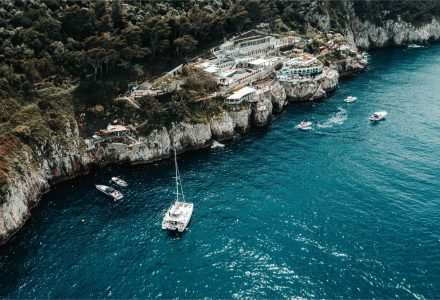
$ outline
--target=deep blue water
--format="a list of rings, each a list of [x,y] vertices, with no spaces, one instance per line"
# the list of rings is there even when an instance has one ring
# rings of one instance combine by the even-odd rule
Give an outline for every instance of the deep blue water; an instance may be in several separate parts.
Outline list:
[[[351,298],[440,298],[440,44],[421,49],[386,49],[372,54],[368,70],[356,77],[342,82],[338,90],[324,102],[290,107],[277,117],[267,131],[255,132],[229,144],[222,150],[207,150],[178,156],[187,199],[194,203],[195,209],[188,231],[184,235],[170,236],[160,228],[162,216],[173,200],[172,161],[166,161],[144,166],[111,166],[56,186],[33,211],[31,220],[9,244],[0,248],[0,297],[27,298],[175,298],[278,298],[282,297]],[[94,189],[94,183],[106,183],[113,174],[119,174],[130,182],[130,189],[123,189],[126,198],[120,202],[112,202]],[[388,119],[375,126],[367,118],[374,110],[386,109],[389,113]],[[303,119],[313,120],[317,126],[310,132],[300,132],[293,127]],[[353,105],[342,101],[348,94],[359,97]]]

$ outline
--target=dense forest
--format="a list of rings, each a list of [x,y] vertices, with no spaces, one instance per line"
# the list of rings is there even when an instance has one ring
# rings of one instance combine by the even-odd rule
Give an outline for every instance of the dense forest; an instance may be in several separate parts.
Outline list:
[[[153,1],[69,1],[51,0],[31,1],[11,0],[3,1],[0,10],[0,55],[2,62],[0,66],[0,97],[6,97],[12,94],[26,101],[31,101],[36,97],[35,90],[42,81],[47,80],[58,84],[66,80],[79,81],[81,85],[78,91],[79,96],[86,95],[86,101],[101,101],[106,98],[110,98],[125,88],[128,80],[149,76],[178,61],[182,61],[191,53],[220,40],[229,33],[237,32],[247,29],[260,22],[274,19],[279,9],[274,1],[244,1],[235,3],[223,2],[216,3],[180,1],[159,2]]]
[[[0,98],[13,96],[25,101],[32,101],[37,95],[38,85],[47,80],[59,85],[64,81],[81,82],[77,92],[78,98],[90,102],[99,102],[112,97],[126,88],[127,81],[151,76],[178,62],[184,61],[188,56],[217,42],[228,35],[248,29],[262,22],[269,22],[274,31],[292,30],[307,31],[306,15],[325,12],[332,14],[332,27],[343,28],[345,20],[344,4],[338,1],[231,0],[211,1],[125,1],[83,0],[73,1],[51,0],[1,0],[0,15]],[[354,1],[355,12],[363,18],[379,21],[384,14],[394,17],[401,16],[411,21],[425,22],[432,14],[440,12],[439,1],[429,1],[419,5],[413,1]]]
[[[106,104],[118,94],[126,91],[129,81],[142,80],[160,73],[213,45],[228,36],[250,29],[261,23],[269,24],[271,30],[279,32],[294,30],[302,34],[314,27],[319,27],[319,23],[314,16],[329,15],[332,29],[342,32],[347,24],[347,2],[302,0],[295,1],[275,0],[158,1],[142,0],[79,0],[75,1],[57,0],[0,0],[0,98],[3,104],[0,108],[0,124],[9,121],[12,111],[30,103],[39,104],[40,109],[56,105],[48,99],[57,94],[59,99],[72,98],[70,102],[78,111],[99,104]],[[352,1],[356,14],[362,18],[378,23],[384,18],[401,18],[413,22],[425,22],[433,15],[440,16],[440,5],[438,1],[417,2],[404,0],[400,2],[392,1]]]

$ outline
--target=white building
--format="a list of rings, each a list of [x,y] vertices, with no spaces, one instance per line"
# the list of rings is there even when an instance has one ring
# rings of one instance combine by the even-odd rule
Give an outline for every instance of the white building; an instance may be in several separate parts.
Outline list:
[[[255,30],[251,30],[244,33],[237,37],[235,37],[219,46],[218,49],[214,49],[213,53],[217,56],[252,56],[263,55],[274,49],[276,44],[274,36],[267,35]]]
[[[278,62],[282,60],[281,59],[280,57],[271,57],[267,58],[260,58],[245,62],[242,63],[243,67],[245,67],[257,70],[258,69],[263,69],[272,66]]]
[[[315,57],[311,55],[301,55],[303,56],[292,58],[284,63],[283,67],[276,73],[277,79],[281,81],[292,81],[292,79],[301,76],[313,76],[321,74],[323,70],[323,64]]]
[[[250,102],[252,101],[255,94],[255,90],[253,87],[247,86],[236,91],[228,97],[225,99],[225,103],[228,104],[239,104],[243,102],[244,101]]]

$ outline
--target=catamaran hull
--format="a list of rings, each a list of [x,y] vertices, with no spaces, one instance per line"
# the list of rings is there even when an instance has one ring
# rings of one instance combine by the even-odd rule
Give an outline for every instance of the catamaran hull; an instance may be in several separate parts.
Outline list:
[[[164,230],[173,231],[184,232],[191,219],[193,211],[193,205],[191,204],[187,213],[185,216],[185,219],[180,222],[172,221],[165,218],[164,219],[162,223],[162,229]],[[166,216],[168,216],[169,215],[171,208],[167,210]]]

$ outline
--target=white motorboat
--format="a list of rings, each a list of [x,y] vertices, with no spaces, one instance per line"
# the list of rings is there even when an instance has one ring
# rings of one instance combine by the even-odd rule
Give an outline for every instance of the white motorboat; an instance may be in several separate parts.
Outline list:
[[[353,96],[348,96],[344,101],[344,102],[349,103],[355,102],[357,99],[357,97]]]
[[[303,121],[299,123],[296,127],[297,128],[301,130],[302,130],[306,131],[311,129],[312,127],[311,128],[312,122],[310,121]]]
[[[370,121],[377,122],[375,121],[379,121],[385,119],[388,113],[385,111],[380,111],[373,113],[370,117]]]
[[[184,232],[191,218],[193,210],[193,203],[185,202],[179,171],[178,169],[176,151],[174,150],[175,169],[176,191],[176,200],[172,205],[167,211],[163,219],[162,224],[162,229],[172,231]]]
[[[111,179],[113,183],[114,183],[119,186],[123,187],[127,187],[128,185],[128,183],[119,177],[112,177]]]
[[[114,188],[104,185],[95,185],[96,188],[103,193],[113,198],[115,199],[113,200],[119,200],[123,198],[123,197],[122,193],[117,190],[114,189]]]
[[[419,48],[423,48],[424,46],[416,44],[410,44],[406,47],[414,49]]]
[[[210,148],[213,149],[217,148],[221,148],[225,147],[225,145],[215,140],[214,139]]]

